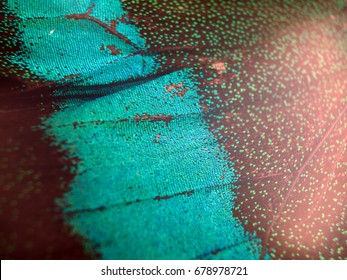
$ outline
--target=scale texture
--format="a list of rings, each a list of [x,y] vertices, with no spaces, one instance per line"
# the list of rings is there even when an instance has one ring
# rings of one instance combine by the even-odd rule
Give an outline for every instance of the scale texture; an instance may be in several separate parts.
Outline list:
[[[1,157],[0,244],[2,258],[105,259],[347,259],[347,254],[347,20],[347,3],[343,1],[167,1],[55,0],[48,4],[42,0],[23,1],[7,0],[1,5],[1,96],[4,101],[0,108]]]

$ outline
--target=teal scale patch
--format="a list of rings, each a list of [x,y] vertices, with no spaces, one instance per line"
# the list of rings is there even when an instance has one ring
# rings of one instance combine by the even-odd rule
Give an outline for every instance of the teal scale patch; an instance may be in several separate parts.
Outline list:
[[[154,57],[137,52],[144,49],[144,40],[138,36],[133,25],[121,22],[119,29],[134,45],[128,43],[116,36],[105,31],[103,26],[89,20],[66,18],[68,14],[83,14],[90,8],[88,0],[77,8],[65,2],[54,1],[59,7],[54,11],[61,11],[67,14],[41,18],[45,11],[39,1],[31,1],[30,11],[23,1],[9,1],[9,6],[23,18],[21,39],[24,43],[25,57],[13,58],[12,62],[29,69],[41,79],[70,85],[68,91],[57,90],[55,94],[68,98],[59,105],[61,109],[43,121],[42,128],[68,153],[71,159],[78,159],[70,191],[59,202],[66,215],[66,222],[88,241],[88,250],[98,251],[103,259],[214,259],[258,259],[261,252],[261,242],[250,234],[245,233],[241,223],[232,216],[234,183],[237,179],[227,154],[217,142],[204,119],[197,85],[189,69],[177,71],[134,85],[119,87],[117,83],[155,74],[159,66]],[[110,1],[96,1],[91,14],[109,25]],[[125,15],[118,1],[114,1],[115,18]],[[106,46],[113,46],[120,52],[115,55]]]
[[[71,185],[71,190],[64,199],[65,211],[72,214],[69,221],[75,229],[92,242],[106,259],[122,258],[148,259],[166,258],[175,259],[212,258],[211,252],[222,249],[228,251],[223,254],[223,258],[250,259],[259,257],[260,244],[249,235],[245,235],[240,223],[232,217],[231,210],[233,206],[232,188],[236,178],[231,167],[225,159],[225,154],[209,131],[203,118],[195,85],[191,82],[188,70],[172,73],[150,82],[117,92],[76,107],[69,107],[52,115],[44,124],[49,128],[45,131],[56,139],[56,144],[61,145],[70,152],[70,157],[81,159],[76,171],[77,175]],[[166,91],[170,84],[181,84],[188,89],[183,98]],[[160,116],[164,119],[157,120],[153,116]]]

